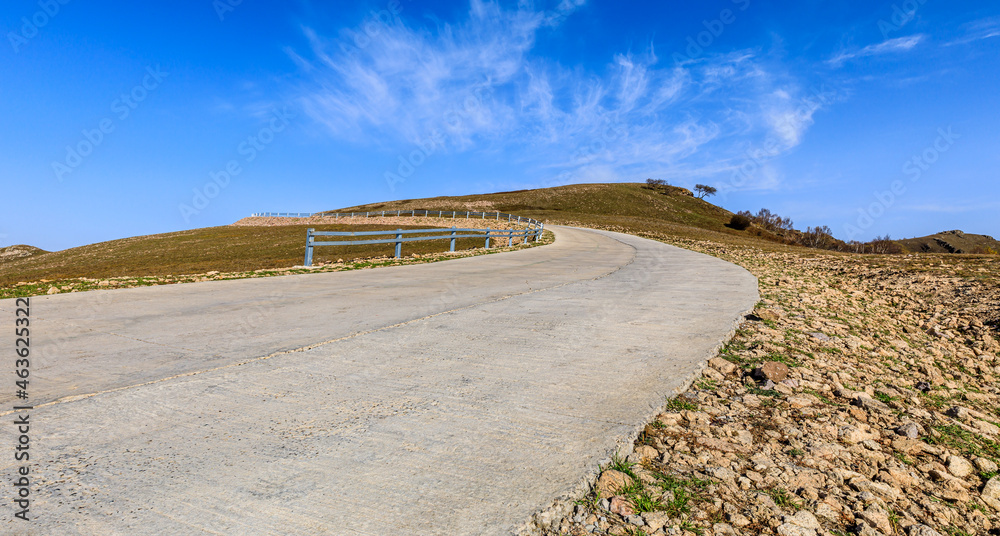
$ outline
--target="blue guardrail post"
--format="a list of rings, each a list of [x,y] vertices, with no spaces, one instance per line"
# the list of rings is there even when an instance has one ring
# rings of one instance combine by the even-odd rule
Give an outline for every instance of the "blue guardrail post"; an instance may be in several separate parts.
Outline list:
[[[311,266],[312,262],[313,252],[313,246],[312,244],[314,240],[313,234],[314,230],[312,227],[307,230],[307,242],[305,254],[304,266]]]
[[[402,238],[402,232],[401,234],[402,229],[398,229],[396,234],[395,253],[395,258],[401,258]]]
[[[456,245],[456,241],[455,237],[456,233],[455,227],[452,227],[451,233],[450,246],[450,251],[454,253]]]
[[[485,249],[489,249],[490,240],[490,236],[492,231],[491,228],[487,228],[486,232]]]

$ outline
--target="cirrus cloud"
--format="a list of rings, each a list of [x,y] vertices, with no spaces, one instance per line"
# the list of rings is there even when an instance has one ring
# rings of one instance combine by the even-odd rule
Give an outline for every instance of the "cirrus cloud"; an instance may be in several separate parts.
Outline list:
[[[334,36],[323,36],[311,28],[303,28],[309,50],[287,50],[301,73],[294,93],[305,112],[334,137],[355,144],[405,149],[434,139],[445,152],[475,151],[515,161],[552,180],[610,180],[643,175],[694,178],[726,173],[738,166],[748,148],[776,138],[782,152],[800,144],[820,106],[803,107],[809,93],[802,82],[756,50],[748,49],[713,55],[680,65],[661,61],[651,44],[647,50],[610,52],[605,65],[563,65],[534,51],[538,36],[565,21],[584,1],[565,0],[552,11],[536,10],[526,5],[507,10],[497,3],[473,0],[464,20],[423,27],[403,18],[380,22],[379,30],[364,47],[356,47],[360,30],[345,30]],[[777,183],[773,175],[762,180],[771,188]]]

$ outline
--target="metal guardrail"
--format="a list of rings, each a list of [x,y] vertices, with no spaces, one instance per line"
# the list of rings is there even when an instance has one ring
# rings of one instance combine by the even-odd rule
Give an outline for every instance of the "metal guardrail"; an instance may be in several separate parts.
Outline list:
[[[526,244],[532,237],[537,243],[545,227],[540,223],[522,230],[506,229],[480,229],[464,228],[403,230],[348,232],[316,231],[312,228],[307,229],[307,239],[304,266],[312,266],[313,248],[319,246],[360,245],[371,244],[395,244],[395,258],[401,258],[403,242],[447,239],[451,240],[450,251],[455,251],[456,238],[476,238],[485,239],[485,248],[489,248],[491,238],[507,238],[508,247],[512,245],[514,238],[522,238]],[[329,241],[315,242],[315,236],[383,236],[395,234],[395,238],[383,239]],[[448,233],[437,236],[403,237],[403,235],[418,233]],[[457,234],[459,233],[474,233],[472,234]]]
[[[270,212],[263,212],[261,213],[253,213],[251,217],[310,217],[315,213],[292,213]]]
[[[315,216],[339,218],[402,216],[417,217],[421,216],[457,219],[490,219],[498,221],[507,221],[536,226],[542,223],[531,218],[498,212],[443,211],[413,210],[405,211],[399,210],[375,211],[345,213],[329,212],[307,213],[286,213],[268,212],[254,213],[251,217],[310,217]]]

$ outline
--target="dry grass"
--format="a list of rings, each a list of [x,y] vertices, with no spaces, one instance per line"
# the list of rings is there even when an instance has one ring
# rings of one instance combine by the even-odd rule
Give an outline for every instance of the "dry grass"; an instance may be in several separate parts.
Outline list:
[[[349,231],[427,228],[432,226],[322,225],[291,225],[274,227],[216,227],[122,239],[0,262],[0,288],[10,287],[19,282],[84,278],[142,277],[205,273],[210,271],[235,272],[283,268],[303,264],[306,229],[312,227],[319,231]],[[370,258],[392,254],[394,245],[371,245],[315,248],[314,262],[319,263]],[[448,251],[448,240],[404,243],[404,254],[425,254]],[[465,249],[484,246],[480,239],[457,240],[457,249]]]

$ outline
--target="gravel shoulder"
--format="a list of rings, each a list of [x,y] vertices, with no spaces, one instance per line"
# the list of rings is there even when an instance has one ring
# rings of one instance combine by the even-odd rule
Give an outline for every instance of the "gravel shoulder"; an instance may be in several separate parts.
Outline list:
[[[696,381],[647,424],[634,444],[604,465],[588,493],[570,505],[557,505],[534,518],[532,533],[571,535],[713,536],[752,534],[791,536],[863,535],[958,536],[1000,534],[1000,403],[998,325],[1000,297],[1000,272],[994,256],[943,255],[869,256],[777,252],[658,236],[662,240],[727,259],[750,270],[759,279],[762,301]]]

